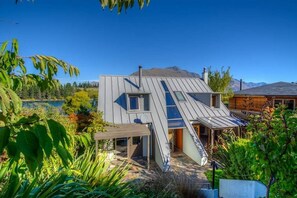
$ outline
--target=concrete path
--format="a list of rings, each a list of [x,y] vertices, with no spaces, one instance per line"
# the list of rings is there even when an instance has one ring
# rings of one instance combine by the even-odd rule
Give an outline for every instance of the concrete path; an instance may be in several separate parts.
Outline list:
[[[186,155],[184,153],[180,152],[174,152],[176,153],[171,153],[171,159],[170,163],[171,163],[171,170],[177,173],[183,173],[187,175],[193,180],[202,185],[202,187],[209,187],[210,184],[206,177],[204,173],[208,170],[212,169],[211,168],[210,163],[206,164],[205,166],[201,166]]]

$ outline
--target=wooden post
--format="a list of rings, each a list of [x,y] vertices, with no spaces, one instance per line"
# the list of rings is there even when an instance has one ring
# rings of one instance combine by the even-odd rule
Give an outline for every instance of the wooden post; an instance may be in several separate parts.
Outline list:
[[[98,140],[95,141],[96,149],[95,148],[96,151],[96,157],[98,154]]]
[[[214,131],[215,130],[211,129],[211,154],[213,154],[214,142]]]
[[[127,137],[127,156],[129,163],[130,161],[130,156],[131,158],[130,153],[131,139],[131,138],[132,137]]]
[[[197,125],[196,129],[197,127],[197,134],[200,140],[200,125]]]
[[[150,135],[148,135],[147,138],[147,168],[149,171],[150,167]]]
[[[171,151],[173,154],[174,150],[175,136],[175,130],[172,130],[172,134],[171,143]]]

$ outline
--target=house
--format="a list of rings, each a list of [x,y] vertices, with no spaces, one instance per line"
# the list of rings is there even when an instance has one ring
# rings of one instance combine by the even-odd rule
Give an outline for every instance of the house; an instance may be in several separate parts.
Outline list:
[[[238,114],[243,113],[248,115],[248,114],[261,112],[264,108],[268,106],[273,107],[280,105],[286,105],[288,109],[294,110],[296,108],[297,92],[297,83],[277,82],[275,83],[269,84],[253,88],[238,91],[234,93],[234,97],[229,100],[229,108],[233,112]]]
[[[221,95],[212,91],[208,85],[208,73],[204,69],[203,80],[199,78],[177,77],[156,77],[142,76],[142,69],[140,65],[138,76],[110,76],[106,75],[100,76],[99,99],[98,110],[103,112],[103,116],[104,120],[116,125],[116,127],[109,127],[106,133],[96,133],[94,137],[96,141],[96,146],[98,150],[98,140],[103,139],[115,139],[113,147],[119,150],[126,147],[126,154],[128,158],[147,156],[148,159],[153,158],[163,171],[170,169],[170,160],[171,152],[182,152],[201,165],[207,164],[208,155],[207,150],[211,151],[219,133],[226,129],[235,128],[239,132],[238,128],[244,124],[237,118],[230,116],[230,112],[221,101]]]

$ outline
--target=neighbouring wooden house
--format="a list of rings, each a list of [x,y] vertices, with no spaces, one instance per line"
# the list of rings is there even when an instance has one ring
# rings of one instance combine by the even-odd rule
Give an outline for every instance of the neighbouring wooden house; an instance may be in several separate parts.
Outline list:
[[[219,134],[224,130],[232,128],[237,129],[244,125],[239,119],[231,116],[229,111],[221,101],[221,94],[213,92],[207,84],[208,79],[206,69],[204,72],[204,80],[199,78],[177,77],[154,77],[142,76],[142,68],[139,66],[139,76],[100,76],[99,99],[98,110],[103,112],[103,117],[105,121],[115,124],[116,127],[109,127],[105,133],[96,133],[94,137],[98,149],[98,141],[104,139],[114,139],[114,150],[126,149],[126,154],[128,158],[139,157],[153,158],[163,171],[169,170],[170,164],[170,156],[172,152],[182,152],[201,165],[206,165],[208,158],[207,150],[211,150]]]
[[[248,115],[252,113],[256,113],[261,112],[264,108],[268,106],[273,107],[280,105],[286,105],[288,109],[294,110],[296,108],[297,96],[297,83],[278,82],[248,89],[238,91],[234,93],[234,97],[229,100],[229,108],[233,112],[238,114],[242,113]]]

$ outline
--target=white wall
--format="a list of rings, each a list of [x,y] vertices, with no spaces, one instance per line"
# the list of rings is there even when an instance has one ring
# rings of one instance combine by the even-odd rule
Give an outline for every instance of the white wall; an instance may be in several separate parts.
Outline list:
[[[155,139],[155,143],[154,141],[155,147],[155,161],[161,169],[162,171],[164,167],[164,166],[162,158],[159,147],[159,145],[156,138]]]
[[[266,186],[262,183],[258,181],[246,180],[238,180],[224,179],[220,179],[219,189],[219,197],[230,198],[236,197],[239,198],[248,198],[261,197],[265,197],[266,195]]]
[[[183,129],[183,152],[192,159],[196,162],[201,165],[203,160],[201,160],[201,156],[200,155],[197,147],[194,142],[192,137],[187,129]]]
[[[148,140],[147,136],[145,136],[142,138],[143,144],[143,155],[144,157],[147,156],[147,147],[148,141],[146,140]],[[152,156],[152,137],[150,134],[149,138],[150,136],[150,156]]]

